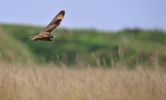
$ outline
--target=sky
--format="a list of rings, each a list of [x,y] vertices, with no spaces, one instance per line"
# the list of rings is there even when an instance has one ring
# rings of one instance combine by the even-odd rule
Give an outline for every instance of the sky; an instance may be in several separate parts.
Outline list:
[[[154,29],[156,28],[166,30],[166,0],[1,0],[0,3],[0,23],[4,23],[21,24],[33,25],[44,26],[48,24],[57,13],[61,10],[65,10],[66,12],[65,18],[62,23],[60,27],[69,28],[84,28],[110,31],[119,30],[126,28],[133,28]]]

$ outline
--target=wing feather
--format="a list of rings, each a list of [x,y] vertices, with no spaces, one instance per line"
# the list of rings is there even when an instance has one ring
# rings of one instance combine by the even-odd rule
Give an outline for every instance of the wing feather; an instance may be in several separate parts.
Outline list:
[[[64,17],[65,13],[65,11],[63,10],[59,12],[53,19],[43,30],[45,32],[50,32],[51,33],[55,28],[59,26]]]

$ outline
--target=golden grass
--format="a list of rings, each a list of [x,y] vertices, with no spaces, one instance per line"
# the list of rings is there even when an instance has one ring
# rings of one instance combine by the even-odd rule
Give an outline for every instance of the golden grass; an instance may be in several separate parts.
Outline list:
[[[123,68],[101,69],[103,68],[83,68],[84,66],[80,68],[72,69],[73,68],[68,68],[64,65],[58,68],[60,66],[53,65],[41,66],[33,64],[22,65],[18,64],[10,64],[0,63],[0,100],[166,100],[166,73],[158,69],[144,69],[140,67],[133,70],[130,70]]]

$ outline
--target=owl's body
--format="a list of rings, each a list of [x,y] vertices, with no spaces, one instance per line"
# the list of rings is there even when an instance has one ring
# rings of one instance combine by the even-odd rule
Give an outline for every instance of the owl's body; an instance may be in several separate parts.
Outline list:
[[[38,40],[51,41],[53,40],[54,36],[49,32],[43,32],[38,35],[32,38],[32,40],[37,41]]]
[[[65,11],[63,10],[59,12],[50,23],[50,24],[43,29],[40,33],[38,33],[40,34],[35,36],[31,39],[35,41],[40,40],[48,41],[52,41],[54,37],[52,34],[52,31],[58,26],[59,26],[64,17],[65,13]]]

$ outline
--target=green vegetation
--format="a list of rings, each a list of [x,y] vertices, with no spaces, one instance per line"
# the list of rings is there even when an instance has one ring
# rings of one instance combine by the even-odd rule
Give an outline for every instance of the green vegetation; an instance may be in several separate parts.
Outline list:
[[[155,64],[166,65],[166,32],[158,30],[149,31],[145,31],[138,29],[127,29],[117,32],[102,32],[94,30],[80,30],[58,29],[54,31],[56,38],[53,42],[37,41],[38,42],[31,41],[29,37],[39,33],[42,28],[40,27],[27,26],[17,25],[6,25],[2,24],[4,25],[0,25],[1,35],[1,41],[0,45],[1,55],[4,55],[10,58],[7,51],[9,50],[19,58],[27,58],[23,60],[32,60],[39,63],[54,63],[58,64],[62,63],[71,64],[75,64],[80,63],[94,65],[101,64],[99,65],[109,66],[114,64],[119,63],[130,65],[141,64],[146,64],[150,65]],[[1,44],[5,44],[5,48],[3,45]]]
[[[29,59],[33,59],[33,57],[29,51],[27,50],[26,46],[18,41],[10,35],[5,32],[0,28],[0,59],[3,60],[13,62],[18,61],[22,62],[29,61]]]

